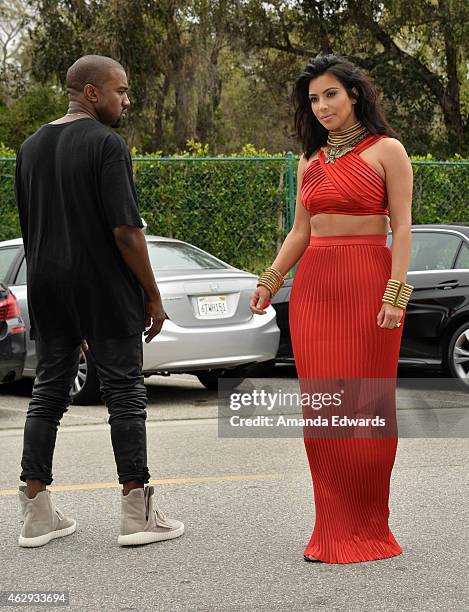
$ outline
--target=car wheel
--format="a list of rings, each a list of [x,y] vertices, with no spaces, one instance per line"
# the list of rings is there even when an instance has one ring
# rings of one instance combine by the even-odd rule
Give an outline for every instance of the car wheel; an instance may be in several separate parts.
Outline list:
[[[218,391],[218,381],[221,377],[231,388],[236,388],[244,379],[246,375],[244,368],[234,368],[232,369],[215,369],[197,372],[196,376],[203,385],[208,389]],[[231,386],[229,380],[233,380],[232,387]]]
[[[447,367],[451,375],[457,379],[463,384],[465,388],[469,387],[469,321],[465,321],[460,327],[456,329],[451,338],[448,345],[446,360]]]
[[[74,381],[71,391],[72,403],[78,405],[86,405],[99,403],[101,398],[99,387],[99,382],[94,362],[89,351],[85,352],[81,351],[77,375]]]

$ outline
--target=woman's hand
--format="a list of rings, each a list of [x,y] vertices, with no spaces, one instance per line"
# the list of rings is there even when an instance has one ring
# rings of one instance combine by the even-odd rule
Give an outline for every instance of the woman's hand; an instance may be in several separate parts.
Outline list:
[[[402,308],[393,305],[386,302],[383,302],[381,309],[377,316],[377,322],[380,327],[389,329],[393,329],[400,326],[403,315],[404,310]]]
[[[257,314],[266,314],[265,310],[270,304],[270,292],[265,286],[260,286],[255,289],[251,296],[250,303],[250,309],[252,313]]]

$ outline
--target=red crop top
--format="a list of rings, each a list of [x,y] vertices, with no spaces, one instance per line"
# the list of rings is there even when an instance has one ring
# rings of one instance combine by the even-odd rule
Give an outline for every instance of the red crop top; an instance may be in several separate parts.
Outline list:
[[[325,154],[320,148],[317,159],[310,161],[304,173],[301,188],[301,199],[304,207],[314,215],[320,213],[331,213],[357,215],[389,214],[385,182],[373,167],[358,154],[382,138],[387,137],[383,135],[378,136],[370,135],[359,142],[352,151],[336,159],[334,163],[325,163]]]

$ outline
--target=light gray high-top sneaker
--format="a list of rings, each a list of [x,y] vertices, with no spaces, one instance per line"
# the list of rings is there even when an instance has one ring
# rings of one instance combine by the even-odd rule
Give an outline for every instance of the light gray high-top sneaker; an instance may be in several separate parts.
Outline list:
[[[154,500],[154,486],[148,486],[144,489],[140,488],[133,489],[126,495],[121,494],[121,505],[122,509],[121,520],[121,531],[117,541],[120,546],[146,544],[176,538],[184,534],[184,524],[177,520],[166,517]]]
[[[64,515],[55,505],[52,501],[50,492],[47,490],[37,493],[35,497],[31,499],[27,495],[25,485],[19,487],[19,497],[21,509],[24,520],[18,542],[21,547],[36,547],[46,545],[50,540],[70,535],[76,531],[76,521]]]

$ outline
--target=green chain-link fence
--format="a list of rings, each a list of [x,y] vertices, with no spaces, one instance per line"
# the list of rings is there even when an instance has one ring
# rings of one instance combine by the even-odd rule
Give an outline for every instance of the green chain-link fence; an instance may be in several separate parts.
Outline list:
[[[469,189],[469,162],[456,162],[414,161],[412,165],[414,174],[412,217],[414,224],[435,223],[469,223],[469,203],[468,199]]]
[[[187,241],[238,267],[258,273],[272,262],[281,243],[293,223],[296,192],[296,157],[290,154],[280,157],[173,157],[169,158],[137,157],[133,161],[141,214],[148,225],[148,233],[171,237]],[[413,161],[414,183],[413,223],[436,223],[469,222],[468,200],[469,176],[469,162]],[[15,162],[14,158],[0,158],[0,241],[20,235],[13,190]]]

